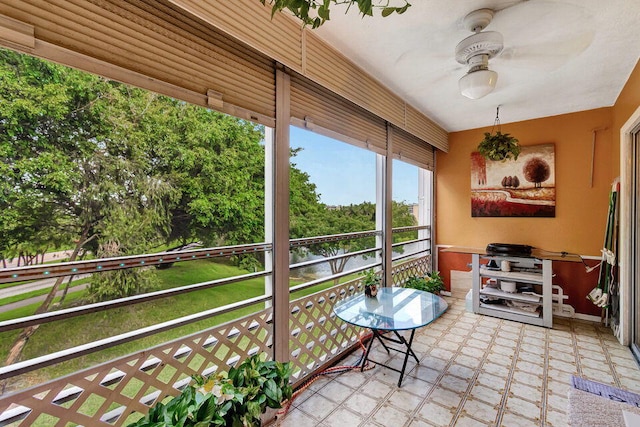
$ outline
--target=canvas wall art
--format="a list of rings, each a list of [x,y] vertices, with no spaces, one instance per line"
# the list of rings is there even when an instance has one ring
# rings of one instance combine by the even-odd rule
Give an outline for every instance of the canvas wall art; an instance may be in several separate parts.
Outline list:
[[[472,217],[555,217],[555,144],[542,144],[541,145],[523,146],[517,160],[497,161],[487,160],[477,152],[471,153],[471,201]]]

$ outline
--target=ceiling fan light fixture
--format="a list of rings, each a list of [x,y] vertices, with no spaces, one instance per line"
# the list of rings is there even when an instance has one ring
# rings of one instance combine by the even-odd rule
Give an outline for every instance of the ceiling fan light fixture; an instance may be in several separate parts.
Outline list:
[[[493,91],[496,85],[498,76],[497,72],[486,69],[481,69],[469,72],[459,79],[459,85],[460,93],[464,96],[470,99],[478,99],[483,97]]]
[[[472,12],[464,18],[464,26],[475,33],[459,42],[455,49],[455,55],[456,61],[469,67],[468,72],[459,81],[459,88],[462,95],[470,99],[479,99],[491,92],[496,86],[498,74],[488,69],[488,61],[499,54],[503,48],[503,38],[501,34],[495,31],[483,31],[490,23],[494,15],[493,11],[489,9],[481,9]]]

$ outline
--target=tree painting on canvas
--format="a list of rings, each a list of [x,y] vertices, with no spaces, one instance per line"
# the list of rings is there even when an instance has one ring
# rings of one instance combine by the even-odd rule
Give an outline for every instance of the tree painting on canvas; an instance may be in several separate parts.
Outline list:
[[[472,217],[555,217],[555,144],[542,144],[531,146],[523,146],[517,160],[493,161],[486,159],[477,152],[471,153],[471,203]]]

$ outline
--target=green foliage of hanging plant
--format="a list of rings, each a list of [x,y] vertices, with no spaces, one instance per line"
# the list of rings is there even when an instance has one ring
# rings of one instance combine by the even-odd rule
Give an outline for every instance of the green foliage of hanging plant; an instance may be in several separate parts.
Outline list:
[[[277,12],[284,10],[288,10],[301,20],[305,26],[310,26],[315,29],[319,27],[330,19],[330,8],[332,5],[345,4],[348,6],[347,10],[353,5],[357,5],[360,14],[364,17],[373,15],[375,9],[381,9],[381,16],[386,17],[394,13],[401,14],[405,12],[411,5],[407,0],[397,0],[398,6],[393,5],[391,0],[382,4],[375,4],[370,0],[260,0],[263,5],[269,3],[272,7],[272,17]]]
[[[499,131],[494,134],[487,132],[484,133],[484,139],[478,144],[478,150],[482,156],[490,160],[499,161],[512,159],[517,160],[520,153],[521,149],[516,138],[507,133],[503,134]]]

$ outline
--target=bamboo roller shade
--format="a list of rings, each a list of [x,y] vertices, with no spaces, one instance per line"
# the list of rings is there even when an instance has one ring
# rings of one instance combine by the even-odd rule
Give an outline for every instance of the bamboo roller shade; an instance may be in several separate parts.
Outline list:
[[[292,111],[300,118],[310,117],[323,127],[370,144],[377,148],[385,147],[381,123],[387,121],[444,151],[448,150],[447,133],[417,110],[406,103],[307,29],[301,28],[298,22],[280,13],[271,20],[270,6],[262,6],[258,0],[217,1],[213,0],[22,0],[9,0],[0,4],[0,13],[34,28],[36,40],[86,56],[89,60],[96,60],[181,89],[193,95],[184,99],[192,103],[195,98],[207,106],[207,93],[213,101],[211,107],[272,126],[275,118],[275,61],[284,64],[295,77],[298,98],[292,99]],[[240,114],[235,107],[255,114]],[[83,68],[83,64],[75,62],[72,66]],[[305,100],[300,97],[303,93],[312,99]],[[173,90],[169,95],[175,96],[181,92]],[[126,83],[139,84],[139,79],[130,81]],[[155,89],[164,94],[161,84]],[[38,55],[38,43],[32,53]],[[152,84],[143,87],[154,89]],[[13,47],[10,40],[5,45]]]
[[[392,152],[395,158],[415,165],[428,170],[434,170],[435,161],[434,160],[434,148],[430,145],[405,131],[394,126],[392,134]]]
[[[331,130],[346,136],[366,143],[376,152],[386,153],[386,125],[384,120],[342,98],[316,83],[312,82],[294,72],[291,78],[291,116],[307,122],[307,128],[315,125]]]

